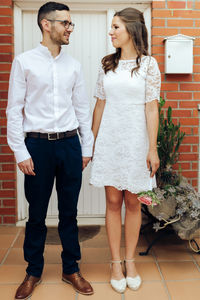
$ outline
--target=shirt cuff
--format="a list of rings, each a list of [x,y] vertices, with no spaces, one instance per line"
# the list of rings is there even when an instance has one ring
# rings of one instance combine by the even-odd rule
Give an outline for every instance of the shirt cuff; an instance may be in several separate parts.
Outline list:
[[[85,157],[91,157],[93,156],[93,152],[94,136],[92,130],[91,132],[91,136],[89,144],[88,142],[87,145],[82,144],[81,146],[82,150],[82,156]]]
[[[19,163],[32,157],[30,155],[28,151],[29,150],[24,149],[24,150],[14,152],[17,164],[18,163]]]

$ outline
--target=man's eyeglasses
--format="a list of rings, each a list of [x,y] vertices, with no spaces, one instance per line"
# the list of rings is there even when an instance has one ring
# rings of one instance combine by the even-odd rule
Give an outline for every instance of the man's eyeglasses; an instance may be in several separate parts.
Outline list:
[[[59,22],[67,29],[69,29],[71,27],[73,30],[75,26],[75,24],[71,22],[70,22],[67,20],[58,20],[46,19],[51,22],[55,22],[55,21]]]

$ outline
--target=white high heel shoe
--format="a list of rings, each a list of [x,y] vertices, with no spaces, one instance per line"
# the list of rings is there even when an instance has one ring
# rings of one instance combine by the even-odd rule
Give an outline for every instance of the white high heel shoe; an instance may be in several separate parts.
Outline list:
[[[128,277],[127,275],[126,280],[127,286],[131,289],[135,291],[138,290],[142,282],[141,277],[138,275],[134,277]],[[124,263],[125,261],[125,263],[128,262],[133,262],[136,260],[134,259],[125,259]],[[125,266],[125,271],[126,269],[126,264]]]
[[[123,293],[126,289],[126,280],[127,279],[123,278],[119,280],[113,279],[111,277],[110,283],[113,289],[119,293]],[[115,263],[120,263],[120,264],[122,263],[120,259],[119,261],[111,261],[110,267],[112,267],[112,264]]]

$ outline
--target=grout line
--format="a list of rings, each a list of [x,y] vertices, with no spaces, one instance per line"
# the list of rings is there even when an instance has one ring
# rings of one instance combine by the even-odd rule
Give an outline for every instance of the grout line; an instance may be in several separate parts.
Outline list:
[[[14,244],[19,236],[20,235],[21,229],[19,229],[19,230],[16,235],[16,236],[8,249],[8,250],[0,264],[1,267],[3,264],[7,258]]]
[[[193,256],[192,253],[191,254],[188,250],[190,257],[191,255],[192,260],[199,272],[200,272],[200,267],[196,260]]]
[[[125,300],[125,294],[123,292],[121,295],[121,300]]]
[[[78,292],[76,292],[75,296],[75,300],[78,300]]]
[[[189,278],[191,279],[187,279],[177,280],[179,279],[175,280],[166,280],[166,282],[182,282],[195,281],[200,281],[200,278]]]

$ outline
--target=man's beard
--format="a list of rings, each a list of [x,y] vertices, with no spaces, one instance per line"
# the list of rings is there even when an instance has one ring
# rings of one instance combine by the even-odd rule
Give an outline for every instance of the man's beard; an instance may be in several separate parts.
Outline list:
[[[57,44],[59,46],[64,45],[68,45],[69,43],[69,38],[68,40],[64,40],[64,36],[63,34],[63,39],[60,37],[58,33],[54,30],[52,30],[50,34],[50,37],[54,44]]]

